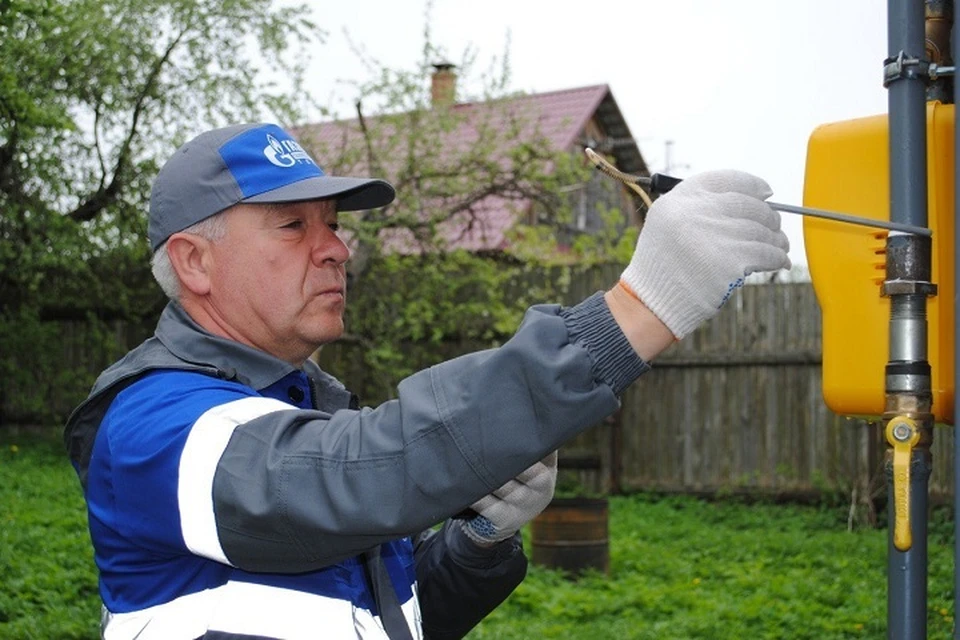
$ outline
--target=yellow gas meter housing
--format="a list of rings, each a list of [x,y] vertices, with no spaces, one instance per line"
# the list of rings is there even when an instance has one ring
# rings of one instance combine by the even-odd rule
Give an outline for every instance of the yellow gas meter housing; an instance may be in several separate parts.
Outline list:
[[[880,296],[885,270],[886,230],[816,218],[804,217],[804,244],[814,288],[822,313],[823,341],[823,396],[828,407],[839,415],[879,418],[884,412],[884,373],[888,358],[890,299]],[[889,221],[889,134],[887,114],[823,125],[814,130],[808,144],[803,201],[805,206]],[[938,295],[928,299],[928,356],[932,370],[933,410],[936,422],[952,424],[954,407],[953,235],[954,231],[954,106],[931,102],[927,105],[928,222],[932,232],[932,280],[939,288]]]

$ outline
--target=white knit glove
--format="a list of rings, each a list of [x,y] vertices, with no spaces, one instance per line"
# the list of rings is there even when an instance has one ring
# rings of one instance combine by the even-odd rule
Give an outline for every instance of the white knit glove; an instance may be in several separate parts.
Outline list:
[[[465,534],[476,543],[483,546],[489,546],[511,537],[525,524],[537,516],[549,503],[553,497],[557,476],[557,452],[555,451],[533,465],[492,493],[482,498],[470,507],[478,514],[470,519],[462,521],[462,527]]]
[[[621,282],[645,304],[678,338],[682,338],[718,312],[731,294],[744,283],[744,277],[754,272],[790,268],[789,241],[780,228],[780,215],[763,201],[772,195],[769,185],[758,177],[736,170],[721,170],[697,174],[685,180],[655,201],[647,214],[631,261],[621,276]]]

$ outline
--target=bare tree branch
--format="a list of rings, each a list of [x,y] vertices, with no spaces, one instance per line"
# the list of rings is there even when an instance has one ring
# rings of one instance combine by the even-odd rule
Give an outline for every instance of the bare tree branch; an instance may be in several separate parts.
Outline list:
[[[102,147],[99,135],[101,116],[100,103],[98,102],[95,109],[95,118],[93,127],[94,137],[94,144],[99,165],[101,174],[100,181],[98,187],[98,191],[102,191],[105,186],[107,175],[107,170],[106,165],[102,151]]]
[[[359,99],[355,104],[356,110],[358,117],[358,121],[365,143],[367,154],[367,161],[369,169],[375,174],[385,174],[380,162],[375,152],[372,136],[367,126],[362,107],[362,103]]]
[[[150,95],[155,88],[160,74],[187,31],[185,27],[168,46],[161,57],[156,61],[139,93],[135,102],[129,130],[118,154],[116,165],[110,184],[104,187],[102,181],[99,189],[85,201],[67,215],[76,221],[87,221],[93,219],[107,206],[114,202],[119,194],[126,177],[125,170],[128,164],[131,147],[138,134],[139,121]]]
[[[13,196],[14,187],[17,182],[15,179],[16,173],[13,160],[16,155],[19,141],[19,131],[15,120],[13,125],[10,129],[6,142],[0,148],[0,192],[9,193]]]

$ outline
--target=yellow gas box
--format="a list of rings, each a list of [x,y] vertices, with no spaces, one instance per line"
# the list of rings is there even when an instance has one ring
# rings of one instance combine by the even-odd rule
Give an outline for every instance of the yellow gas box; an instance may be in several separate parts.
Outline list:
[[[890,299],[880,296],[885,273],[886,230],[816,218],[804,217],[804,242],[813,285],[822,312],[823,394],[827,406],[836,414],[865,417],[881,416],[884,411],[884,371],[888,358]],[[805,206],[889,221],[889,132],[886,114],[819,126],[812,134],[808,142],[803,200]],[[932,231],[932,280],[939,288],[937,296],[928,299],[928,356],[932,372],[933,410],[936,422],[952,424],[954,396],[953,238],[954,230],[954,106],[930,101],[927,106],[928,223]]]

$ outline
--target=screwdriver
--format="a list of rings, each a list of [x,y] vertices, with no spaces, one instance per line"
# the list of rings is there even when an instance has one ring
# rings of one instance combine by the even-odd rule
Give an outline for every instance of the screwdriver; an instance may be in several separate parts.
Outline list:
[[[770,207],[779,211],[872,227],[880,228],[929,237],[933,236],[931,229],[903,223],[868,218],[818,209],[778,203],[767,201]],[[589,148],[585,148],[586,155],[599,170],[631,187],[638,192],[642,192],[639,185],[646,187],[651,192],[661,194],[667,193],[683,181],[681,179],[663,174],[655,173],[648,177],[630,175],[619,170]]]

